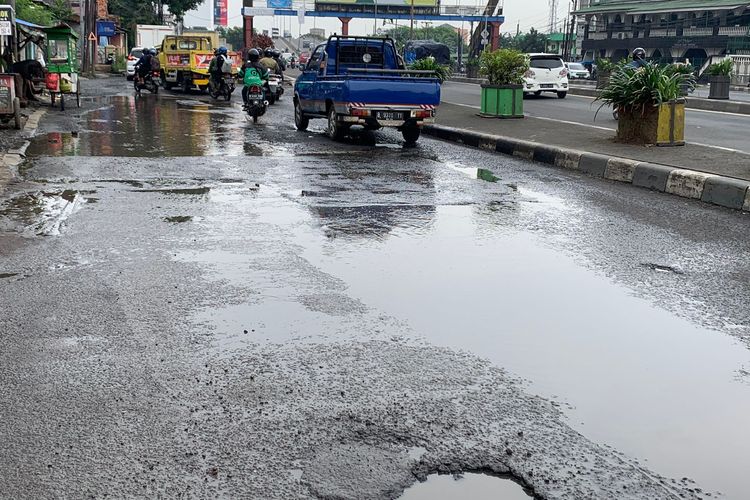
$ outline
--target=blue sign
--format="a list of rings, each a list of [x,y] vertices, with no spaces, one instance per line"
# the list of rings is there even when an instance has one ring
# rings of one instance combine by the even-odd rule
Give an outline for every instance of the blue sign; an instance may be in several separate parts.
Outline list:
[[[97,21],[96,23],[97,35],[101,37],[112,37],[116,35],[115,28],[115,23],[111,21]]]
[[[267,0],[267,8],[284,9],[292,9],[292,0]]]

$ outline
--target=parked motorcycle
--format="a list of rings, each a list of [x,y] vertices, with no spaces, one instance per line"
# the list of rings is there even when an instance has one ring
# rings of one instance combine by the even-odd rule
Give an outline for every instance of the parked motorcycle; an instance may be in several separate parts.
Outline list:
[[[263,85],[251,85],[246,87],[244,96],[245,100],[244,108],[248,115],[252,117],[254,123],[257,123],[259,117],[265,114],[268,104],[268,102],[265,98]]]
[[[209,93],[212,98],[217,99],[223,96],[226,101],[229,101],[233,92],[235,89],[235,81],[231,74],[232,73],[224,73],[217,88],[212,84],[209,85]]]
[[[145,76],[141,84],[138,77],[133,78],[134,84],[134,88],[137,95],[141,95],[141,90],[147,90],[153,94],[158,93],[158,87],[159,71],[152,71]]]

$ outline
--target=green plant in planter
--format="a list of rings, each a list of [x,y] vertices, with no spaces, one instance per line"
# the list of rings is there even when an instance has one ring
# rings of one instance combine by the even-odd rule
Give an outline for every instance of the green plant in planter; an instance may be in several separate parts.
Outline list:
[[[711,64],[706,70],[706,73],[711,76],[731,76],[733,69],[734,64],[731,58],[727,58],[718,63]]]
[[[617,63],[612,62],[610,59],[606,58],[596,59],[595,63],[598,72],[606,74],[610,74],[618,67]]]
[[[433,71],[441,84],[452,76],[452,71],[450,67],[438,64],[433,56],[429,56],[415,61],[410,67],[410,69],[417,70]]]
[[[707,68],[706,72],[709,76],[709,99],[729,99],[731,76],[734,64],[732,58],[726,58],[720,62],[712,64]]]
[[[605,105],[611,105],[619,114],[617,138],[622,141],[648,144],[669,145],[684,144],[684,102],[681,98],[682,85],[695,85],[694,75],[680,72],[666,66],[661,66],[650,63],[641,68],[626,66],[614,72],[611,76],[608,84],[596,99],[602,103],[597,112]]]
[[[486,77],[491,85],[520,85],[524,83],[524,75],[529,68],[529,62],[527,56],[522,52],[511,49],[500,49],[493,51],[483,51],[479,59],[480,69],[480,75]]]
[[[488,79],[488,84],[481,84],[481,116],[488,116],[504,118],[523,118],[523,92],[524,76],[529,68],[529,59],[524,53],[511,49],[499,49],[494,51],[484,51],[480,57],[480,74]]]
[[[477,78],[479,74],[479,70],[480,64],[479,58],[475,57],[472,57],[467,59],[465,66],[466,66],[466,76],[470,78]]]
[[[689,64],[670,64],[666,66],[667,74],[671,75],[676,74],[683,75],[684,78],[681,84],[681,96],[685,96],[689,93],[695,90],[696,83],[695,74],[695,68]]]

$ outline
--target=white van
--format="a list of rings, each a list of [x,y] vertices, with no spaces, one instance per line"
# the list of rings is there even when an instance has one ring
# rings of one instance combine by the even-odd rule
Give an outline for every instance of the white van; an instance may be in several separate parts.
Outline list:
[[[553,54],[536,53],[528,55],[530,62],[530,68],[525,75],[524,93],[533,93],[538,96],[543,92],[555,92],[559,98],[565,98],[568,91],[568,74],[569,72],[560,56]]]

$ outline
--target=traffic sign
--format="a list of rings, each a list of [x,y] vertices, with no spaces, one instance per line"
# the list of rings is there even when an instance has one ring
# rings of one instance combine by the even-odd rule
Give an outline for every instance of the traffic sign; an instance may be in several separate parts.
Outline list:
[[[489,35],[489,31],[485,28],[481,33],[482,38],[487,38]]]
[[[97,40],[96,35],[92,32],[90,32],[88,36],[88,40],[94,42]]]

